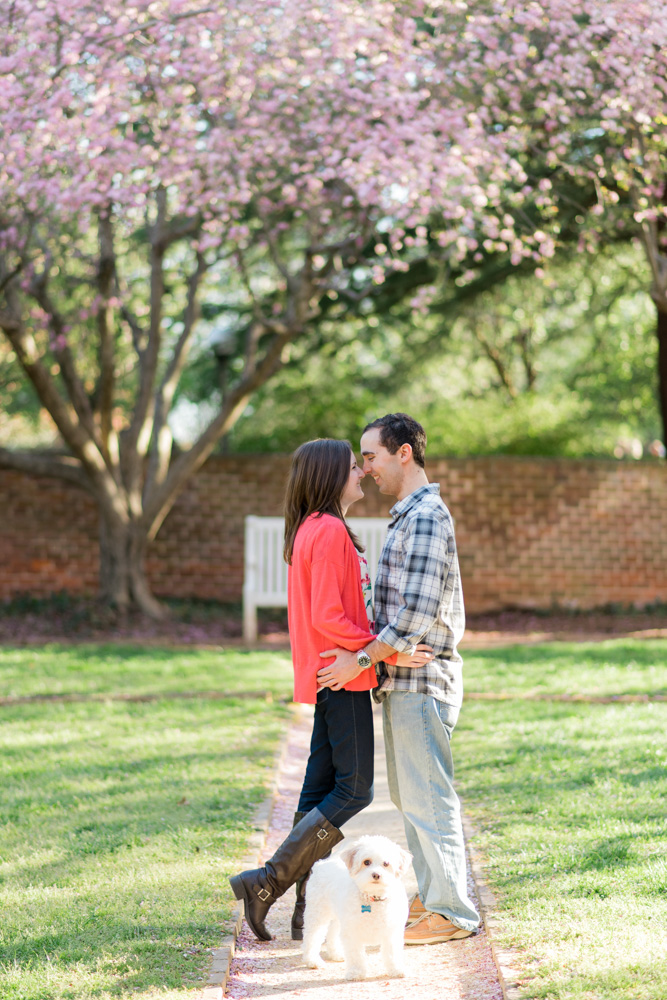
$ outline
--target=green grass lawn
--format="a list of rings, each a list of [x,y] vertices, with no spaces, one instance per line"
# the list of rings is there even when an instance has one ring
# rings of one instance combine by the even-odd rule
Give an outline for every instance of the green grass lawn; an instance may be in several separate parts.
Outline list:
[[[67,695],[85,695],[100,697],[122,694],[133,696],[205,693],[210,691],[262,695],[290,699],[293,690],[290,652],[267,653],[214,649],[175,649],[126,644],[83,644],[74,646],[55,644],[44,646],[0,649],[0,697]]]
[[[287,653],[163,649],[93,644],[0,650],[0,696],[92,695],[97,700],[69,703],[41,701],[0,706],[0,1000],[79,1000],[135,997],[185,1000],[204,978],[233,902],[227,880],[245,851],[255,805],[264,798],[280,736],[290,715],[291,670]],[[479,831],[477,845],[488,859],[487,878],[497,897],[504,941],[519,950],[527,998],[550,1000],[667,1000],[667,704],[565,704],[522,700],[522,695],[588,692],[597,695],[665,693],[667,642],[614,640],[602,643],[510,647],[466,653],[465,674],[468,691],[508,693],[508,701],[466,703],[454,738],[458,780],[465,806]],[[253,697],[206,698],[210,691],[248,693]],[[152,695],[151,702],[127,702],[113,696]],[[200,695],[189,699],[170,698],[179,693]]]
[[[667,696],[667,640],[642,640],[621,638],[592,643],[557,642],[535,645],[518,645],[471,651],[463,650],[465,688],[467,692],[506,693],[521,695],[568,695],[585,693],[596,696],[659,694]]]
[[[458,784],[468,813],[477,828],[477,846],[488,859],[487,878],[497,897],[504,942],[518,949],[524,974],[523,997],[547,1000],[665,1000],[667,996],[667,703],[567,705],[514,699],[497,703],[466,701],[455,736]],[[667,642],[617,640],[596,644],[556,644],[507,648],[467,654],[465,669],[468,690],[555,694],[585,691],[599,695],[665,692],[666,684]]]
[[[280,736],[290,715],[286,700],[291,693],[291,668],[285,654],[204,653],[80,646],[0,651],[0,689],[4,695],[125,692],[150,693],[215,689],[269,693],[270,697],[155,701],[138,704],[112,700],[73,704],[35,703],[0,707],[0,998],[4,1000],[133,997],[185,998],[205,976],[234,902],[227,881],[246,849],[255,807],[265,797]]]

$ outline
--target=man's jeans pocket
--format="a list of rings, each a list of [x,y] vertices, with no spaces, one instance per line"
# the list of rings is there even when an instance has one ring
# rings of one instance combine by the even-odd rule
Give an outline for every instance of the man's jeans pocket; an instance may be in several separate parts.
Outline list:
[[[437,702],[439,717],[450,741],[461,710],[458,707],[446,704],[441,701]]]

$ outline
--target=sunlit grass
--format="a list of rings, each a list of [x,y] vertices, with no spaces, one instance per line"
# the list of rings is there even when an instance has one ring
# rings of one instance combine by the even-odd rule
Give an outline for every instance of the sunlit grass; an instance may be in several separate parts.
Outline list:
[[[665,1000],[667,993],[667,704],[569,705],[514,700],[497,703],[466,702],[455,736],[458,784],[467,810],[478,830],[476,846],[488,860],[486,876],[497,897],[504,942],[518,950],[524,975],[523,997],[544,1000]],[[514,692],[594,690],[604,694],[665,689],[664,644],[618,641],[586,646],[557,644],[489,651],[466,659],[468,682],[478,689],[508,689]]]
[[[75,647],[56,643],[38,647],[5,647],[0,649],[1,695],[7,697],[66,695],[87,695],[96,696],[122,694],[134,696],[161,694],[217,692],[264,694],[285,698],[291,696],[292,670],[289,652],[264,653],[221,649],[172,649],[144,647],[140,645],[82,644]]]
[[[279,738],[288,718],[291,675],[288,654],[214,650],[170,650],[93,644],[0,650],[0,685],[3,695],[89,694],[103,700],[68,704],[35,702],[0,707],[0,999],[5,1000],[77,1000],[123,998],[186,1000],[204,977],[233,903],[226,879],[245,852],[254,808],[265,795]],[[466,702],[454,737],[458,780],[466,809],[478,828],[477,846],[488,859],[487,878],[496,893],[503,940],[521,953],[525,997],[546,1000],[667,1000],[667,704],[568,705],[512,699],[498,703]],[[510,693],[653,693],[665,691],[666,643],[612,640],[603,643],[510,647],[466,654],[466,689]],[[205,691],[252,692],[252,698],[170,700],[159,695]],[[152,694],[150,703],[126,703],[113,696]]]
[[[616,639],[593,643],[574,643],[556,642],[537,646],[517,645],[500,648],[464,652],[465,665],[464,672],[465,687],[468,692],[502,692],[522,694],[589,694],[597,696],[608,696],[628,694],[667,694],[667,640]]]
[[[34,703],[0,708],[0,997],[4,1000],[47,1000],[149,996],[182,1000],[206,977],[211,949],[218,946],[233,904],[227,880],[246,850],[255,807],[265,796],[279,739],[290,713],[287,705],[262,698],[215,700],[195,699],[132,704],[115,701],[68,704]],[[37,689],[87,692],[158,689],[161,673],[164,688],[194,687],[243,688],[244,678],[259,693],[262,673],[258,660],[244,674],[241,668],[253,660],[219,653],[198,676],[195,657],[151,650],[120,650],[117,663],[111,647],[1,652],[1,687],[18,695]],[[265,687],[283,700],[290,695],[291,674],[281,655],[263,656]]]

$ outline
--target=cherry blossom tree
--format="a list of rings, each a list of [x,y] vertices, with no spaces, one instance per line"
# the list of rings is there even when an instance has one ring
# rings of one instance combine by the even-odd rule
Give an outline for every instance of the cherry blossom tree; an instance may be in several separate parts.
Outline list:
[[[102,593],[112,603],[161,614],[144,575],[144,554],[184,485],[243,411],[253,393],[283,365],[293,344],[306,341],[322,316],[343,315],[377,292],[415,296],[414,308],[427,308],[439,275],[434,260],[457,270],[457,283],[474,293],[490,260],[500,260],[496,275],[547,260],[563,241],[563,181],[594,191],[594,208],[581,204],[582,250],[603,231],[590,220],[636,232],[647,250],[658,313],[663,412],[667,413],[667,267],[664,241],[667,25],[661,0],[285,0],[235,0],[207,5],[205,0],[109,0],[103,7],[88,0],[8,0],[0,9],[0,329],[61,437],[63,454],[36,455],[1,448],[2,464],[66,478],[91,491],[99,508]],[[189,363],[215,325],[241,361],[201,433],[184,451],[174,447],[170,414]]]
[[[9,0],[0,11],[0,327],[60,435],[65,453],[36,455],[1,449],[3,465],[66,478],[90,490],[100,510],[101,593],[116,606],[136,605],[155,616],[162,612],[145,579],[144,556],[180,491],[241,413],[253,392],[282,366],[292,343],[306,335],[325,306],[343,295],[360,268],[370,287],[410,264],[403,258],[426,244],[426,220],[441,220],[430,232],[451,257],[468,253],[499,223],[486,208],[485,188],[524,184],[524,174],[502,136],[487,130],[440,59],[427,4],[388,1],[240,0],[206,5],[205,0],[111,0],[102,6],[89,0]],[[229,320],[226,335],[242,346],[242,365],[198,439],[182,452],[174,447],[169,415],[190,354],[207,329],[201,303],[213,303]]]
[[[573,213],[579,227],[579,250],[594,252],[601,244],[634,235],[642,243],[652,278],[650,293],[656,306],[657,322],[659,403],[667,442],[667,157],[667,20],[663,0],[511,0],[504,2],[467,4],[463,17],[457,4],[449,5],[449,30],[440,29],[441,59],[448,51],[450,68],[478,98],[477,111],[486,128],[500,130],[526,170],[529,188],[542,208],[544,225],[535,229],[540,251],[548,258],[563,242],[563,209],[566,200],[557,194],[570,182],[596,192],[592,205],[570,199],[569,222]],[[458,31],[450,31],[458,10]]]

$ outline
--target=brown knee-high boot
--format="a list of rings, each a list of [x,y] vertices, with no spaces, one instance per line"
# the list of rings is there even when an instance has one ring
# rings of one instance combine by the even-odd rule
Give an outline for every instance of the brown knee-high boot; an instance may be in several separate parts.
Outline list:
[[[305,910],[305,897],[306,885],[311,873],[312,868],[303,876],[299,878],[295,884],[296,892],[296,900],[291,921],[291,936],[292,940],[299,941],[303,940],[303,934]],[[293,825],[296,825],[307,813],[297,811],[294,815]],[[330,851],[319,860],[324,860],[330,856]]]
[[[296,892],[296,901],[291,920],[291,936],[292,940],[303,940],[303,934],[305,903],[305,886],[310,874],[310,869],[305,875],[300,877],[295,884]],[[298,811],[294,813],[293,826],[295,826],[307,813]]]
[[[314,863],[330,852],[333,847],[343,839],[343,834],[315,807],[298,821],[289,835],[262,868],[243,872],[229,880],[235,896],[239,900],[243,899],[246,921],[257,938],[261,940],[271,940],[272,936],[266,927],[264,922],[270,906],[299,879],[307,874]]]

